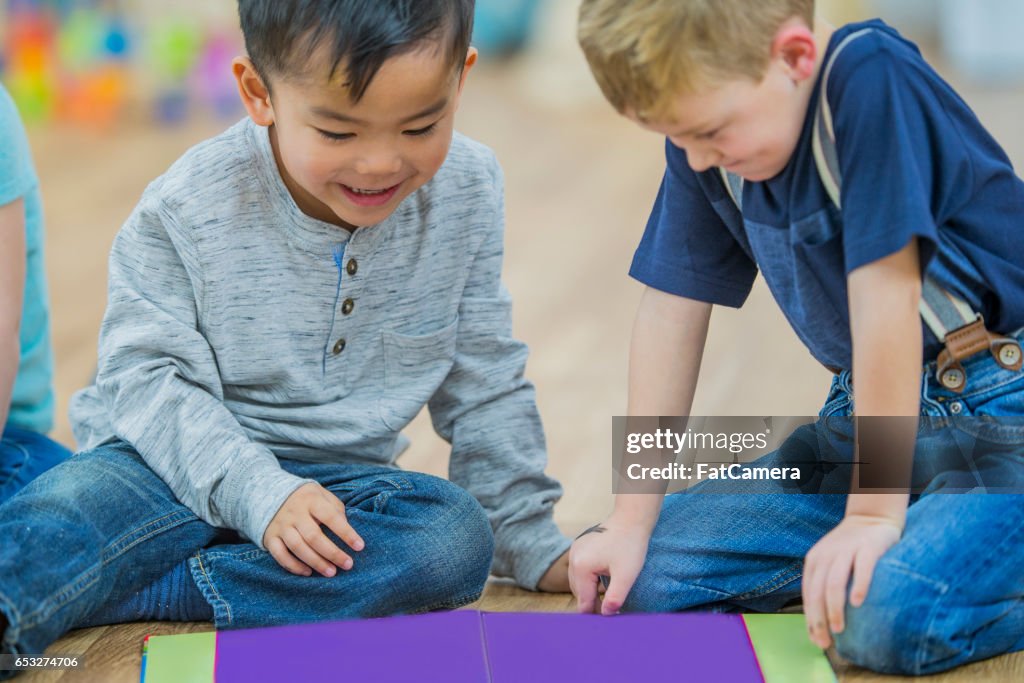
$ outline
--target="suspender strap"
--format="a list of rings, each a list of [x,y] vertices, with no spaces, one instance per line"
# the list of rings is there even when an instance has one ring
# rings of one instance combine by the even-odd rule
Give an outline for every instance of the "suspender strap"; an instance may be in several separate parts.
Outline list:
[[[840,194],[841,182],[841,175],[836,148],[832,114],[827,98],[827,84],[836,59],[843,49],[854,40],[867,34],[874,29],[863,29],[850,34],[838,44],[824,67],[814,125],[814,133],[812,141],[812,148],[819,176],[828,196],[837,208],[841,208]]]
[[[971,324],[981,316],[975,313],[966,302],[938,286],[932,276],[926,276],[922,284],[922,298],[920,308],[921,316],[932,331],[937,335],[942,332],[941,340],[945,340],[949,333],[966,325]]]
[[[726,190],[735,205],[742,213],[742,200],[743,178],[735,174],[728,172],[724,167],[719,167],[719,171],[721,175]]]

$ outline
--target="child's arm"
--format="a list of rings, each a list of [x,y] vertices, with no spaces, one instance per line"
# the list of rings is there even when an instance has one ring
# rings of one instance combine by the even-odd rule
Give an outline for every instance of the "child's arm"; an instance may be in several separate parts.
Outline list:
[[[681,416],[689,414],[694,396],[712,305],[647,288],[644,293],[635,318],[630,352],[628,416]],[[660,494],[620,493],[615,500],[614,511],[604,523],[587,531],[573,544],[570,555],[570,581],[581,612],[592,612],[595,606],[599,577],[610,576],[610,583],[602,604],[602,614],[613,614],[620,609],[644,563],[649,538],[658,518],[664,496]]]
[[[547,451],[533,386],[524,376],[528,352],[525,345],[514,338],[512,331],[511,298],[501,281],[504,230],[503,177],[496,160],[488,159],[492,177],[485,202],[491,209],[488,216],[478,212],[465,220],[487,220],[476,252],[466,257],[474,259],[460,301],[455,357],[451,371],[428,404],[434,428],[451,446],[449,478],[473,495],[486,511],[494,534],[493,574],[514,578],[518,584],[529,589],[538,588],[546,576],[545,587],[565,586],[565,563],[562,559],[570,543],[553,522],[553,507],[563,493],[559,483],[546,475]],[[563,572],[561,581],[551,581],[559,571]]]
[[[899,252],[853,271],[848,277],[856,412],[858,416],[907,416],[907,420],[892,420],[885,423],[888,441],[885,452],[858,452],[857,460],[886,459],[887,476],[909,483],[920,403],[922,356],[922,331],[918,308],[921,297],[921,279],[917,239],[913,240]],[[843,631],[847,585],[852,571],[851,606],[860,606],[866,597],[875,563],[899,539],[905,523],[908,493],[871,494],[853,493],[848,498],[845,519],[807,554],[803,582],[804,608],[812,640],[821,647],[829,647],[832,634]],[[864,423],[858,424],[858,443],[864,445]]]
[[[0,431],[5,426],[8,417],[14,381],[19,367],[20,355],[19,329],[23,302],[26,259],[25,225],[23,200],[19,199],[0,207]]]

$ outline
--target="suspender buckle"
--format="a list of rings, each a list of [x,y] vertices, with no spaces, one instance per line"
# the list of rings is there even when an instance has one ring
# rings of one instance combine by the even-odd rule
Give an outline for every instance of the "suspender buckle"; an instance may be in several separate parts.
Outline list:
[[[1019,371],[1024,365],[1024,355],[1018,342],[1013,338],[991,333],[986,329],[983,317],[979,313],[973,322],[949,332],[945,337],[945,347],[940,353],[937,360],[936,378],[943,387],[956,393],[961,393],[966,385],[967,376],[961,361],[977,353],[988,349],[997,363],[1006,370]]]
[[[997,363],[1005,369],[1012,371],[1019,371],[1024,365],[1024,355],[1019,342],[1012,338],[992,335],[991,344],[991,351]]]

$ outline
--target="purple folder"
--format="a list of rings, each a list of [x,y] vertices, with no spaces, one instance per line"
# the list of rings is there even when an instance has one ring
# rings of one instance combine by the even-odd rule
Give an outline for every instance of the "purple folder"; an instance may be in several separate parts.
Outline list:
[[[629,681],[722,681],[730,683],[832,683],[836,680],[826,657],[808,641],[803,615],[731,615],[700,613],[614,616],[540,613],[484,613],[468,610],[412,616],[320,623],[271,628],[150,637],[142,675],[143,683],[269,683],[344,680],[404,683],[408,681],[427,683],[564,683],[581,679],[591,683]]]

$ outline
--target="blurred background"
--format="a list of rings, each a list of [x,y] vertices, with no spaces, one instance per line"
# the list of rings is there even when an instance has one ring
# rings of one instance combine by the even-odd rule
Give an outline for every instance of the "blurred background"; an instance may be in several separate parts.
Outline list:
[[[610,503],[611,417],[625,410],[627,353],[632,316],[642,288],[625,275],[657,189],[663,167],[662,141],[619,118],[602,99],[575,43],[576,0],[479,0],[475,40],[482,57],[467,86],[457,125],[462,131],[494,148],[505,167],[507,184],[506,281],[515,298],[515,330],[533,349],[528,374],[535,382],[549,437],[550,471],[568,490],[556,516],[567,533],[575,533],[605,513]],[[69,396],[89,380],[95,366],[96,339],[105,304],[106,256],[113,237],[146,186],[190,146],[223,130],[242,115],[230,73],[229,60],[243,50],[232,0],[6,0],[0,7],[0,78],[12,93],[28,126],[46,210],[47,254],[57,368],[58,439],[73,445],[65,413]],[[921,44],[928,58],[972,106],[1014,160],[1024,159],[1024,137],[1019,124],[1024,98],[1024,42],[1017,37],[1024,22],[1024,4],[1018,0],[824,0],[820,13],[834,24],[879,15]],[[801,348],[760,280],[743,310],[716,310],[694,413],[704,415],[812,415],[826,395],[830,376]],[[414,443],[401,465],[444,475],[447,451],[422,415],[408,430]]]

